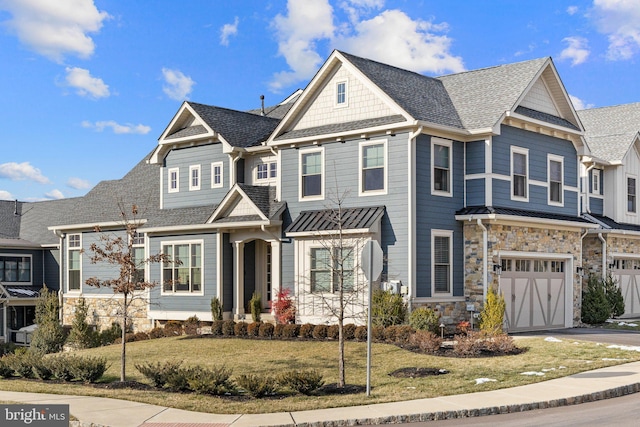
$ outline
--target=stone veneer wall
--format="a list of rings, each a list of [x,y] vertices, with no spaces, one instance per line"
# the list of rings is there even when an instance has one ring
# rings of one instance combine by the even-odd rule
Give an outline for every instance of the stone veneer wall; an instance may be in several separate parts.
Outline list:
[[[118,297],[108,298],[98,298],[84,297],[85,302],[89,309],[87,322],[96,326],[98,330],[110,328],[113,322],[121,323],[120,313],[122,300]],[[129,317],[129,322],[132,326],[134,331],[149,331],[153,326],[147,315],[147,302],[142,299],[135,299],[130,307]],[[75,314],[76,307],[80,297],[65,297],[63,303],[63,325],[71,325]]]
[[[602,235],[606,242],[607,259],[605,268],[608,273],[608,266],[613,260],[612,253],[636,255],[640,254],[640,236],[618,235],[610,233],[603,233]],[[602,243],[597,234],[589,234],[583,241],[583,256],[585,272],[600,275],[602,274]],[[589,275],[585,274],[585,279]]]
[[[499,262],[501,251],[513,251],[558,254],[571,254],[573,258],[573,313],[572,317],[574,325],[579,324],[580,320],[582,286],[578,276],[575,272],[575,267],[581,265],[580,255],[581,251],[581,233],[579,229],[575,230],[551,229],[491,222],[484,224],[487,229],[488,270],[488,286],[498,286],[499,275],[493,273],[493,265]],[[465,296],[469,303],[474,303],[477,311],[482,310],[483,298],[483,230],[474,222],[466,222],[464,226],[465,252]]]

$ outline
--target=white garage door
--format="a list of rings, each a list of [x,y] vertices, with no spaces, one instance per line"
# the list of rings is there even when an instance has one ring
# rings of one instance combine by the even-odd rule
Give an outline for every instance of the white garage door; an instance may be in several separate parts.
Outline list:
[[[640,260],[636,259],[626,259],[618,258],[614,260],[614,266],[612,272],[613,276],[621,290],[625,304],[625,316],[629,315],[633,316],[640,315]]]
[[[510,332],[554,328],[561,328],[565,326],[565,292],[566,286],[565,261],[559,260],[529,259],[502,259],[502,273],[500,277],[500,286],[505,298],[507,327]]]

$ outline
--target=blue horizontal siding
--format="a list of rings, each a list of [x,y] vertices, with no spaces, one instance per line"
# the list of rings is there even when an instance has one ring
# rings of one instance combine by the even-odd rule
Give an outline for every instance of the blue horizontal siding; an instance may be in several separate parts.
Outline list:
[[[466,174],[476,174],[485,173],[485,141],[474,141],[466,144]]]

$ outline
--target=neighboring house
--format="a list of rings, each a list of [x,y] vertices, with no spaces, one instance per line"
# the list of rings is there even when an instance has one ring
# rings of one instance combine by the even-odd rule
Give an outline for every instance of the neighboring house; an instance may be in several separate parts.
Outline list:
[[[581,207],[598,203],[583,191],[579,179],[591,165],[582,166],[581,159],[593,158],[584,139],[585,130],[549,57],[434,78],[334,50],[307,87],[273,107],[243,112],[185,101],[165,129],[153,151],[120,180],[102,182],[83,197],[72,201],[63,214],[46,221],[50,234],[59,238],[59,258],[64,322],[70,324],[77,299],[85,298],[94,321],[107,327],[114,320],[113,291],[86,286],[88,277],[110,278],[116,272],[111,266],[90,263],[90,245],[99,241],[96,225],[104,232],[124,236],[120,212],[136,204],[141,227],[134,243],[137,258],[162,251],[181,263],[144,265],[145,279],[157,282],[135,314],[134,327],[144,329],[169,320],[183,320],[195,315],[211,321],[210,302],[214,296],[221,301],[226,318],[244,319],[251,294],[261,294],[265,313],[280,288],[291,288],[297,307],[297,323],[335,321],[325,303],[335,297],[337,277],[332,270],[336,232],[348,256],[340,260],[356,299],[348,308],[349,314],[364,314],[366,297],[356,284],[364,280],[359,265],[359,250],[368,240],[376,240],[384,250],[382,281],[401,285],[411,309],[425,305],[438,310],[444,323],[453,324],[482,309],[489,286],[499,286],[507,301],[506,321],[510,331],[570,327],[580,322],[581,272],[592,270],[582,262],[582,240],[601,225],[591,217],[582,217]],[[341,229],[331,218],[341,206]]]
[[[585,138],[593,156],[583,158],[586,194],[585,205],[585,216],[599,225],[598,229],[590,231],[584,240],[584,255],[586,263],[590,266],[589,272],[605,276],[610,275],[617,280],[625,301],[625,314],[638,316],[640,312],[640,209],[638,203],[638,195],[640,179],[640,103],[578,111],[579,116],[586,129]]]

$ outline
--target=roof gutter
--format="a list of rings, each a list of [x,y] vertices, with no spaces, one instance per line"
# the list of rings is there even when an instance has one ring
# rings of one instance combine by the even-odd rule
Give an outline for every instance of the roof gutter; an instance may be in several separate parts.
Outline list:
[[[455,219],[459,221],[468,221],[475,220],[479,218],[484,220],[497,221],[515,221],[531,223],[543,225],[553,225],[557,226],[559,225],[574,228],[586,228],[595,229],[599,227],[597,224],[593,224],[575,221],[559,220],[540,218],[498,214],[474,214],[472,215],[456,215]]]

